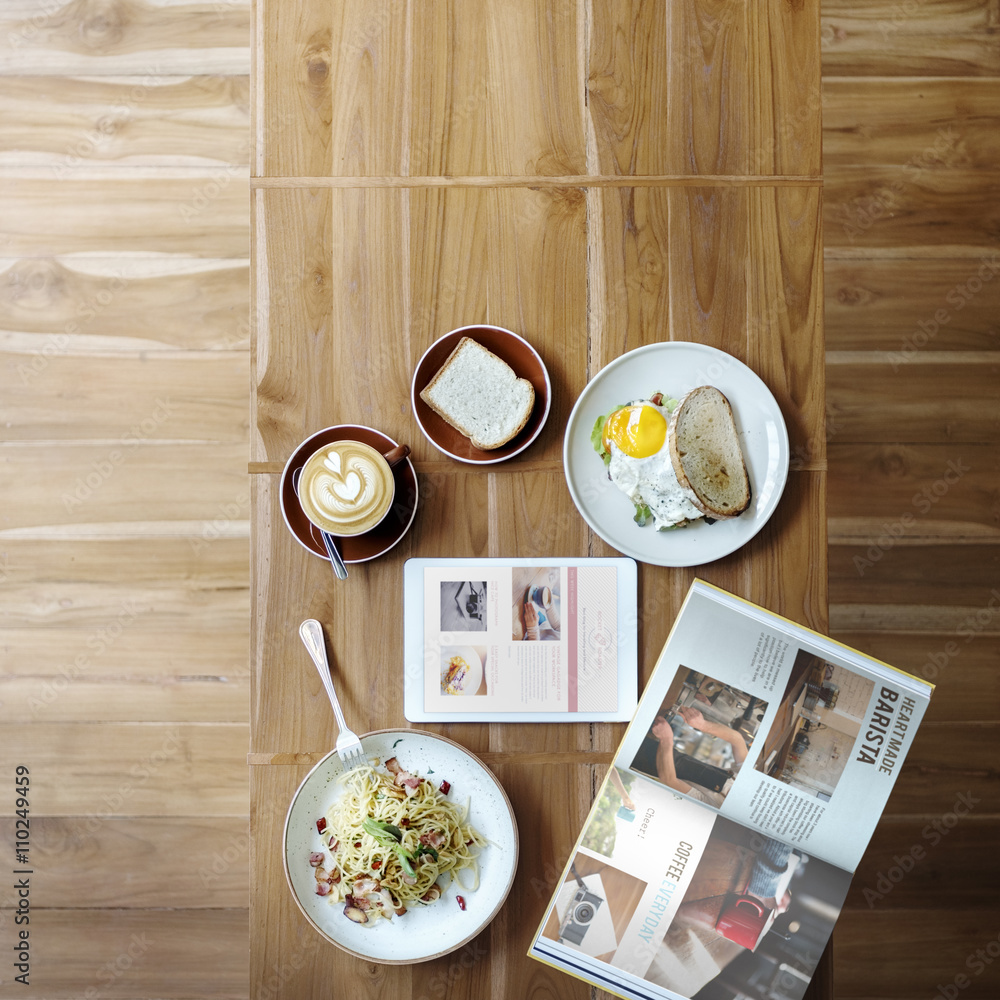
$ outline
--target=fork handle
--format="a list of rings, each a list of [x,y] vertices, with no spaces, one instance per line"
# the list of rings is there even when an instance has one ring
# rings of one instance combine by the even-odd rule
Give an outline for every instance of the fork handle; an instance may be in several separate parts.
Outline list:
[[[326,652],[322,627],[319,621],[312,619],[307,619],[300,624],[299,634],[318,671],[322,682],[331,703],[336,719],[339,732],[344,732],[347,728],[346,721],[333,684],[330,667]]]

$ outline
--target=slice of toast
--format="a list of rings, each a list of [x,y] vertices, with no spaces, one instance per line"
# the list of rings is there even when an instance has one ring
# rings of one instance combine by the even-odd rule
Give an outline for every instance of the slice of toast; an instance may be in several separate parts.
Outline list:
[[[731,407],[725,395],[713,386],[701,386],[690,391],[679,401],[670,418],[669,447],[672,464],[679,483],[694,494],[694,503],[707,517],[721,519],[737,517],[748,508],[751,500],[750,484]]]
[[[442,418],[461,433],[470,438],[474,446],[483,450],[493,450],[511,441],[525,426],[533,409],[535,394],[531,381],[519,377],[507,363],[470,337],[463,337],[438,371],[420,394],[421,399]]]

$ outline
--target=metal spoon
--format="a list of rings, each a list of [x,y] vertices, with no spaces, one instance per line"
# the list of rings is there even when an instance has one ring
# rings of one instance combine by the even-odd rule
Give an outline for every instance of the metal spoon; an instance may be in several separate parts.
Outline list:
[[[329,556],[334,572],[338,579],[343,580],[347,579],[348,573],[346,566],[333,538],[328,532],[321,531],[322,540]]]

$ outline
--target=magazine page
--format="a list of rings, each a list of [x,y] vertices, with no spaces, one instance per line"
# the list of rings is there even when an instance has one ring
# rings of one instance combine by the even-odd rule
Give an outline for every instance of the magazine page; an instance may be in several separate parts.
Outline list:
[[[727,1000],[751,993],[795,1000],[802,996],[821,956],[848,890],[851,874],[785,842],[756,833],[642,775],[612,767],[601,790],[533,944],[530,954],[622,996]]]
[[[554,564],[513,565],[486,559],[481,565],[434,563],[423,568],[424,710],[429,713],[453,713],[457,718],[477,713],[588,713],[615,712],[619,706],[619,621],[616,565],[609,562],[576,565]]]
[[[697,580],[680,612],[616,758],[616,765],[641,773],[679,793],[718,809],[723,816],[799,847],[853,873],[871,837],[923,714],[933,687]]]

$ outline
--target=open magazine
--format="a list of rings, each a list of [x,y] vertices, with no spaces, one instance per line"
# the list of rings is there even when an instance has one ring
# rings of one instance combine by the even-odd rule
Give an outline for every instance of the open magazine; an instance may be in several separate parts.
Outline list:
[[[854,872],[878,822],[934,686],[702,582],[694,581],[530,947],[529,955],[623,997],[729,1000],[745,997],[796,1000],[803,995],[829,938]]]

